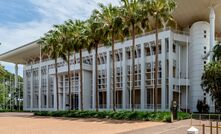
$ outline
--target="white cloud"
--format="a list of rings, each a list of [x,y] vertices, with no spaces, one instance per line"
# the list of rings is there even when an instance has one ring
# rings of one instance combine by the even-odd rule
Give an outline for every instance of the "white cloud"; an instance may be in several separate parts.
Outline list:
[[[92,10],[96,8],[98,3],[101,2],[105,4],[110,3],[110,2],[115,5],[119,4],[118,0],[110,0],[112,1],[106,0],[63,0],[65,1],[59,0],[31,0],[31,2],[36,8],[37,12],[41,15],[40,19],[33,20],[29,22],[21,23],[14,23],[13,26],[7,27],[9,26],[0,26],[0,42],[2,43],[0,51],[0,53],[6,52],[7,51],[13,49],[30,42],[37,39],[41,36],[51,28],[53,24],[58,24],[68,19],[85,19],[89,17]],[[14,72],[12,68],[13,68],[11,64],[7,64],[3,63],[6,67],[7,68],[9,68],[9,71]],[[18,17],[20,16],[15,16]]]

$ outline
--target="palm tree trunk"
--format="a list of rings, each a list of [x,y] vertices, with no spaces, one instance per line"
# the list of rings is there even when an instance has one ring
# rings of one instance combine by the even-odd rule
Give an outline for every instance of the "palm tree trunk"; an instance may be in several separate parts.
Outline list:
[[[69,110],[73,110],[72,102],[72,98],[71,87],[71,80],[70,67],[70,53],[68,50],[68,57],[67,61],[68,65],[68,78],[69,92]]]
[[[56,96],[57,99],[57,110],[59,110],[59,97],[58,84],[58,75],[57,62],[57,58],[55,58],[55,70],[56,84],[56,89],[57,95],[56,93],[57,97]]]
[[[115,106],[116,108],[116,99],[115,95],[116,97],[115,88],[115,52],[114,48],[115,50],[114,42],[115,38],[114,40],[114,33],[112,33],[112,59],[113,61],[112,65],[113,75],[113,80],[112,78],[113,82],[113,111],[117,110],[116,109]]]
[[[95,62],[95,75],[96,79],[95,77],[96,81],[96,90],[95,88],[96,92],[95,90],[96,94],[96,111],[98,111],[98,104],[99,106],[98,101],[98,95],[99,97],[98,88],[98,44],[96,44],[95,51],[95,59],[96,57]]]
[[[81,110],[83,111],[83,68],[82,61],[83,63],[82,58],[82,50],[80,50],[80,90],[81,104],[80,102],[81,106]]]
[[[135,27],[133,23],[132,28],[132,111],[134,111],[135,105]]]
[[[158,22],[157,24],[158,20],[158,15],[156,15],[155,26],[156,31],[155,32],[156,39],[155,43],[156,47],[155,56],[155,66],[154,79],[155,77],[154,84],[154,106],[155,104],[154,109],[155,113],[157,111],[157,107],[158,101],[157,103],[158,97],[158,86],[157,88],[158,82],[158,50],[159,52],[158,48],[159,50],[158,45]]]

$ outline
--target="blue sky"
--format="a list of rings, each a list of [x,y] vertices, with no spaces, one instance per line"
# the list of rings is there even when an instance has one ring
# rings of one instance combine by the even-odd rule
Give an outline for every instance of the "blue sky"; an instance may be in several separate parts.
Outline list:
[[[0,54],[16,48],[39,38],[46,32],[51,29],[53,24],[59,24],[63,22],[68,19],[84,19],[88,18],[92,10],[97,7],[97,3],[101,2],[105,4],[110,2],[115,5],[119,4],[118,0],[60,0],[0,0],[0,40],[1,44],[0,49]],[[10,63],[1,62],[5,67],[5,68],[11,72],[14,72],[14,65]],[[22,66],[19,66],[19,74],[22,75]]]

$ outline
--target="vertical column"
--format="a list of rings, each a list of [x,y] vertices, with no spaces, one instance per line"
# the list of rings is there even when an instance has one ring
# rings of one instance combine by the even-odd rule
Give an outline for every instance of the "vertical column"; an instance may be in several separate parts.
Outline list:
[[[144,109],[147,102],[146,97],[147,99],[146,95],[147,95],[145,87],[145,68],[146,60],[145,62],[146,58],[145,53],[144,44],[142,44],[141,47],[141,95],[140,93],[141,97],[140,99],[141,103],[141,107],[142,111]]]
[[[26,110],[27,108],[27,83],[26,85],[27,79],[26,74],[26,70],[23,66],[23,109]]]
[[[16,91],[18,87],[18,66],[19,65],[15,64],[15,87]],[[16,105],[20,105],[16,102],[18,102],[16,99],[15,104]]]
[[[211,51],[210,56],[210,60],[212,60],[212,57],[213,53],[211,52],[213,48],[215,45],[215,12],[213,7],[211,7],[210,10],[210,53]]]
[[[179,85],[178,84],[179,88],[179,104],[178,105],[180,109],[181,107],[181,92],[180,83],[181,75],[180,77],[181,71],[181,62],[180,64],[181,58],[180,59],[181,54],[181,50],[180,52],[181,48],[181,45],[179,45],[179,60],[178,58],[179,62],[178,73],[178,77],[179,81],[178,79]]]
[[[164,111],[166,107],[166,46],[165,39],[164,37],[161,41],[161,56],[162,54],[161,59],[161,71],[162,75],[161,82],[161,110],[162,110]]]
[[[172,32],[170,33],[169,46],[169,51],[168,55],[170,56],[168,56],[169,60],[168,58],[169,62],[169,69],[168,67],[169,71],[169,108],[170,110],[171,103],[173,99],[173,83],[174,85],[173,80],[173,55],[172,57],[173,49],[173,36],[174,36]]]
[[[188,69],[189,65],[188,62],[189,64],[189,40],[187,36],[187,42],[186,46],[187,44],[186,56],[187,54],[186,59],[187,57],[186,61],[187,65],[186,63],[186,111],[187,113],[188,105],[188,88],[189,90],[188,86],[189,88],[188,84],[189,74],[188,75],[189,71]]]
[[[111,102],[111,82],[110,78],[111,80],[110,67],[110,61],[111,63],[110,58],[110,53],[111,52],[107,51],[107,69],[106,67],[107,73],[107,90],[106,94],[107,98],[106,96],[107,101],[106,99],[107,103],[107,107],[105,107],[109,110],[111,107],[110,108]]]
[[[54,100],[54,105],[53,103],[54,107],[53,105],[54,110],[57,110],[57,97],[56,84],[56,77],[54,75],[53,80],[53,86]]]
[[[15,67],[15,88],[18,88],[18,64],[16,62]]]
[[[40,72],[38,74],[39,78],[38,76],[39,82],[38,84],[40,85],[38,85],[39,87],[38,91],[39,89],[38,94],[38,107],[40,112],[41,110],[41,64],[40,62],[38,70]]]
[[[32,112],[33,109],[33,73],[32,62],[31,64],[31,74],[30,87],[30,106],[31,104],[30,108]]]
[[[46,73],[47,77],[46,80],[47,78],[46,83],[46,91],[47,89],[46,94],[46,107],[48,111],[49,105],[49,76],[50,78],[49,73],[48,65],[46,65],[46,71],[47,75]]]
[[[122,64],[123,65],[122,69],[123,73],[122,71],[123,82],[122,80],[123,88],[123,93],[122,91],[123,95],[123,104],[122,102],[123,106],[123,109],[127,109],[127,98],[128,100],[127,96],[128,98],[127,93],[128,95],[127,90],[127,70],[126,66],[127,68],[126,59],[126,51],[125,47],[123,48],[122,49],[122,61],[123,59]]]
[[[96,60],[95,62],[96,59],[95,54],[95,50],[93,53],[93,61],[92,74],[92,78],[93,82],[92,86],[93,84],[92,97],[92,109],[96,109],[96,75],[95,70],[96,66],[95,68],[96,64],[95,66]]]
[[[66,110],[66,95],[65,82],[65,75],[63,75],[63,110]]]
[[[81,87],[80,89],[81,85],[81,82],[80,82],[82,78],[80,76],[80,72],[78,70],[78,76],[79,76],[77,89],[78,93],[77,91],[79,97],[78,98],[78,104],[80,110],[81,108],[81,92],[80,94]],[[83,92],[82,91],[82,93],[83,93]],[[83,94],[83,96],[84,96],[84,95]]]

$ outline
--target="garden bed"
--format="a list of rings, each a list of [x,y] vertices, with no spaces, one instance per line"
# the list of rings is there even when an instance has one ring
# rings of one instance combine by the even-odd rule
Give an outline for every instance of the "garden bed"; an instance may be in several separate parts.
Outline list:
[[[98,118],[102,119],[106,118],[107,119],[126,120],[134,120],[151,121],[155,121],[170,122],[171,120],[171,113],[169,112],[149,112],[133,111],[135,112],[129,111],[115,111],[117,112],[111,111],[98,111],[100,112],[92,111],[80,111],[75,110],[71,111],[47,111],[35,112],[34,115],[37,116],[46,116],[59,117],[63,117],[82,118]],[[187,119],[191,117],[189,113],[178,113],[178,120],[180,120]]]

